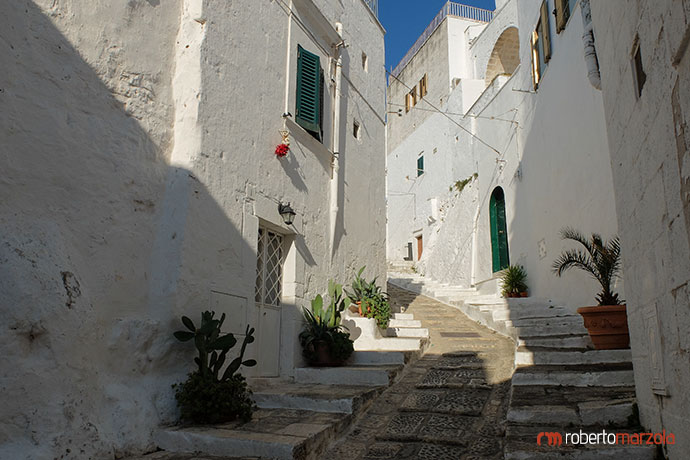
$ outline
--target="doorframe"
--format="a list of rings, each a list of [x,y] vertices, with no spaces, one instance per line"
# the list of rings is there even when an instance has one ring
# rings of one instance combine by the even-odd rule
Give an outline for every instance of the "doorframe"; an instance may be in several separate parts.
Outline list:
[[[298,241],[303,233],[303,219],[298,211],[291,226],[287,226],[278,212],[278,201],[255,193],[253,186],[248,185],[243,208],[242,231],[245,250],[242,255],[243,277],[237,282],[243,285],[245,294],[254,308],[246,308],[246,322],[252,327],[256,328],[256,344],[261,343],[258,310],[254,302],[257,264],[258,236],[259,225],[283,235],[283,245],[284,253],[282,294],[281,303],[280,347],[279,356],[280,377],[294,377],[294,369],[303,364],[298,338],[303,322],[301,308],[304,302],[305,262],[297,249]],[[258,359],[258,346],[250,346],[247,350],[249,357]],[[258,365],[245,371],[247,376],[258,376]]]

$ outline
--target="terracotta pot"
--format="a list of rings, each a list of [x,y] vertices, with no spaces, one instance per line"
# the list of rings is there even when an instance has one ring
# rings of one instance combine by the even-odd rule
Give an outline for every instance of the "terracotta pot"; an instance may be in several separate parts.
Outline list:
[[[316,359],[309,363],[313,366],[322,367],[329,366],[331,367],[340,366],[344,363],[344,359],[339,361],[332,358],[330,352],[329,348],[327,343],[323,341],[319,341],[314,344]]]
[[[360,313],[361,309],[361,301],[356,301],[358,302],[352,302],[350,306],[348,308],[351,313]]]
[[[626,305],[615,305],[611,306],[601,306],[581,307],[576,311],[583,316],[585,326],[596,349],[625,349],[629,348],[629,337],[626,308]]]
[[[528,292],[526,291],[524,291],[520,293],[520,297],[528,297]]]
[[[358,302],[357,303],[359,307],[359,312],[360,316],[364,317],[366,316],[362,308],[362,301]],[[370,313],[371,311],[371,305],[367,303],[366,306],[367,313]]]

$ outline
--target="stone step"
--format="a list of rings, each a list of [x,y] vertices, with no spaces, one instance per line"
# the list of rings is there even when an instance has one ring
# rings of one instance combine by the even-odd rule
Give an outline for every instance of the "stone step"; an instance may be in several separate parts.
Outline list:
[[[522,366],[538,364],[551,364],[558,365],[581,364],[614,363],[630,362],[632,358],[631,350],[570,350],[566,351],[550,348],[533,348],[524,346],[517,349],[515,357],[515,362],[517,366]]]
[[[569,316],[548,317],[534,318],[536,317],[524,318],[509,318],[513,325],[517,327],[551,326],[566,326],[582,328],[584,323],[582,317],[579,315],[567,315]]]
[[[494,314],[495,319],[516,321],[521,320],[549,318],[565,318],[576,317],[581,318],[581,316],[566,307],[540,307],[528,308],[516,308],[496,310]]]
[[[246,457],[285,460],[317,460],[328,447],[350,424],[353,416],[342,414],[280,409],[259,409],[254,413],[251,421],[247,423],[234,422],[216,426],[182,427],[163,428],[154,433],[154,442],[163,450],[176,453],[198,453],[223,457]]]
[[[386,331],[386,335],[389,337],[412,337],[429,338],[429,330],[426,328],[409,328],[389,327]]]
[[[592,348],[591,340],[588,335],[583,334],[583,335],[574,336],[570,335],[541,337],[531,337],[521,336],[516,344],[520,347],[534,348],[532,347],[559,349],[585,349]]]
[[[351,365],[401,365],[410,362],[413,352],[392,351],[355,351],[347,363]]]
[[[389,328],[421,328],[422,324],[420,320],[400,319],[396,319],[394,318],[389,320]]]
[[[260,409],[292,409],[334,413],[343,413],[352,414],[360,411],[367,407],[381,392],[381,388],[368,386],[324,385],[307,384],[290,382],[279,379],[249,379],[249,385],[253,392],[253,398]]]
[[[517,326],[512,322],[513,327],[516,327],[519,337],[531,337],[576,336],[582,336],[587,334],[587,331],[582,324],[563,324],[555,323],[548,324],[545,322],[544,324],[529,326]]]
[[[392,317],[392,319],[401,320],[414,320],[414,315],[409,313],[394,313]]]
[[[555,427],[582,426],[592,426],[599,425],[611,427],[623,427],[628,425],[629,417],[633,416],[633,408],[634,398],[625,400],[603,401],[586,401],[571,405],[529,405],[517,406],[511,405],[507,415],[508,422],[526,425],[533,425],[548,424]]]
[[[537,404],[558,405],[575,407],[580,403],[589,401],[610,402],[626,402],[635,398],[635,386],[611,387],[586,387],[551,385],[538,386],[516,386],[511,389],[511,407],[531,406]]]
[[[403,338],[383,337],[369,343],[358,344],[357,340],[355,340],[354,347],[356,351],[376,351],[380,352],[385,351],[397,351],[406,352],[410,351],[414,352],[419,351],[424,349],[426,342],[421,338]]]
[[[613,387],[634,385],[634,377],[631,363],[618,363],[616,364],[590,365],[569,365],[565,366],[553,365],[539,365],[517,368],[511,380],[513,386],[530,385],[565,385],[581,387],[594,386]]]
[[[294,377],[296,382],[306,384],[335,385],[370,386],[387,386],[391,384],[402,371],[403,365],[398,366],[353,366],[331,367],[310,367],[296,368]]]

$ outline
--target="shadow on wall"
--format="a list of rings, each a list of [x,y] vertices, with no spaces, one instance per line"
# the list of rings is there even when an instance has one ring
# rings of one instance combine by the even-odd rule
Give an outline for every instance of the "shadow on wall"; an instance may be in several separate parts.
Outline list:
[[[0,352],[5,358],[1,373],[4,403],[0,412],[0,458],[103,458],[151,448],[151,430],[176,416],[171,384],[181,380],[191,368],[192,347],[179,346],[172,336],[183,313],[194,317],[209,307],[210,289],[238,289],[237,282],[254,274],[241,265],[251,248],[206,187],[191,171],[166,165],[167,146],[157,145],[71,44],[32,1],[9,3],[0,19],[0,106],[0,167],[3,173],[0,183],[0,260],[3,268],[0,278]],[[172,117],[160,124],[168,129],[163,137],[172,138]]]

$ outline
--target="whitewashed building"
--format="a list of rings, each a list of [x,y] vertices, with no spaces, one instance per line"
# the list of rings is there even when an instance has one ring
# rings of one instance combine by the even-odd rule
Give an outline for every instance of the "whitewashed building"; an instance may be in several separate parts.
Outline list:
[[[580,2],[565,2],[572,10],[568,18],[553,16],[554,1],[498,1],[496,11],[489,12],[449,2],[389,78],[389,111],[401,110],[400,115],[389,118],[387,166],[388,233],[387,259],[393,263],[412,258],[418,271],[438,281],[464,287],[476,286],[480,291],[497,292],[496,273],[510,264],[522,264],[528,273],[530,294],[574,307],[592,304],[598,284],[579,273],[569,273],[568,279],[556,279],[550,266],[564,247],[559,234],[563,227],[572,226],[587,234],[598,232],[607,237],[618,233],[601,91],[590,82],[582,37],[585,26],[580,11]],[[422,78],[427,89],[419,93]]]
[[[672,459],[685,459],[690,449],[690,395],[687,384],[690,379],[690,176],[690,55],[688,51],[690,2],[663,1],[659,2],[629,1],[622,3],[597,0],[592,2],[592,16],[597,38],[597,51],[601,65],[602,86],[618,219],[623,251],[624,272],[627,282],[627,307],[633,357],[637,398],[642,424],[650,430],[676,434],[676,444],[666,446],[665,454]]]
[[[259,362],[250,375],[288,378],[302,362],[297,337],[302,324],[300,310],[315,294],[325,292],[329,277],[343,282],[364,264],[371,275],[385,276],[385,213],[384,208],[385,90],[383,30],[376,17],[376,0],[299,0],[215,2],[204,0],[59,1],[23,0],[8,2],[0,20],[0,170],[0,259],[3,263],[0,284],[3,407],[0,411],[0,458],[105,458],[151,448],[151,430],[177,416],[171,384],[182,380],[193,367],[191,344],[178,344],[172,336],[183,313],[195,319],[206,309],[227,313],[230,331],[244,335],[246,324],[256,328],[257,342],[248,350]],[[283,132],[290,138],[290,154],[278,159],[274,152]],[[296,213],[294,225],[285,225],[278,208],[289,203]]]

